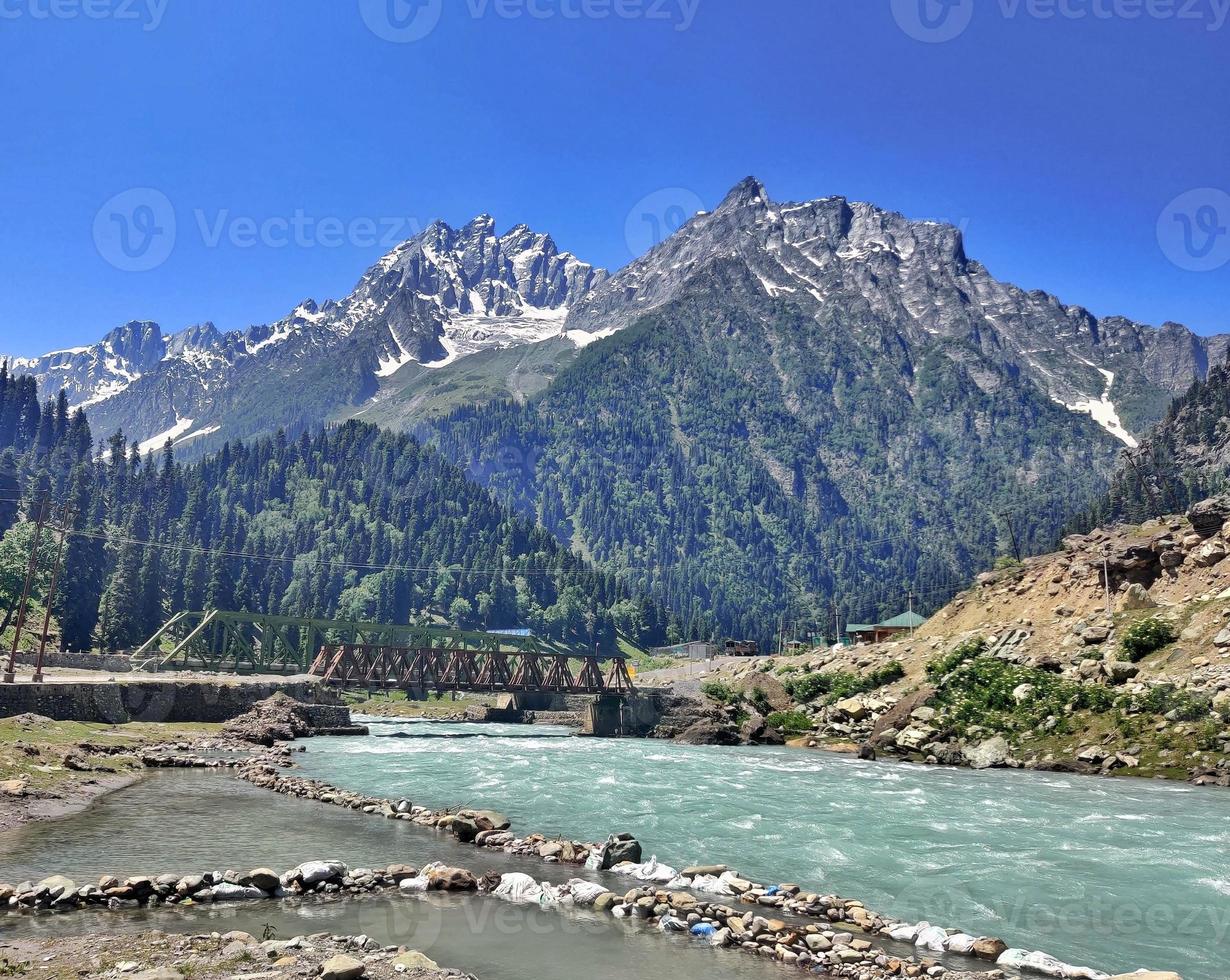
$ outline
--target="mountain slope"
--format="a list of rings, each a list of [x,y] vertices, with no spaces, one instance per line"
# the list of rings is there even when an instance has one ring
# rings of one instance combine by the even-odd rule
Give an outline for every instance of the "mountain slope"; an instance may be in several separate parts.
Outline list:
[[[1213,367],[1204,380],[1197,379],[1186,393],[1172,403],[1164,419],[1145,437],[1138,448],[1125,454],[1105,497],[1078,523],[1088,529],[1115,519],[1141,522],[1170,512],[1183,511],[1198,501],[1225,491],[1230,483],[1230,362]]]
[[[1094,422],[1051,401],[1028,382],[985,362],[967,370],[968,351],[943,338],[909,349],[872,314],[830,310],[818,317],[786,298],[768,297],[756,273],[738,258],[722,257],[694,276],[678,296],[611,339],[587,348],[550,388],[524,405],[506,403],[459,411],[433,427],[439,447],[505,500],[535,517],[564,541],[644,587],[660,589],[688,623],[702,625],[711,617],[723,631],[766,639],[781,615],[825,630],[835,617],[869,621],[904,610],[912,588],[917,602],[934,604],[1002,550],[1010,533],[1027,550],[1049,545],[1073,501],[1085,501],[1098,491],[1120,444]]]
[[[551,238],[521,225],[497,236],[492,217],[483,214],[459,230],[438,222],[380,259],[342,301],[305,301],[278,323],[222,334],[208,322],[167,336],[155,323],[135,321],[117,328],[95,345],[11,362],[14,370],[35,376],[45,397],[64,387],[73,407],[88,407],[100,432],[121,428],[145,448],[158,447],[169,437],[184,451],[198,455],[232,437],[313,426],[367,402],[402,368],[441,367],[474,352],[507,348],[560,337],[569,306],[607,276],[559,249]]]
[[[151,465],[119,436],[112,437],[106,458],[96,459],[86,415],[52,402],[40,408],[31,380],[0,373],[0,543],[22,569],[30,525],[13,526],[42,486],[56,504],[67,501],[76,507],[57,617],[68,648],[130,647],[142,641],[173,612],[215,608],[386,622],[440,619],[475,628],[533,627],[539,637],[612,650],[617,629],[633,641],[665,642],[669,622],[657,603],[628,589],[562,547],[546,532],[502,506],[450,463],[412,438],[354,422],[289,441],[281,435],[235,444],[197,463],[183,467],[166,451]],[[22,575],[0,575],[0,632],[6,627],[21,589]],[[48,588],[44,574],[35,599]]]

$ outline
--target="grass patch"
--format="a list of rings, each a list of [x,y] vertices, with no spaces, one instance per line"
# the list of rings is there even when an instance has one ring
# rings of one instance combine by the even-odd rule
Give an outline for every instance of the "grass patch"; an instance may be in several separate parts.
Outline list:
[[[981,637],[975,637],[964,641],[944,655],[929,662],[926,666],[926,674],[931,681],[938,682],[962,665],[982,655],[987,650],[987,641]]]
[[[800,735],[810,733],[813,728],[810,718],[801,711],[788,711],[786,712],[772,712],[767,716],[766,723],[771,727],[781,729],[785,735]]]

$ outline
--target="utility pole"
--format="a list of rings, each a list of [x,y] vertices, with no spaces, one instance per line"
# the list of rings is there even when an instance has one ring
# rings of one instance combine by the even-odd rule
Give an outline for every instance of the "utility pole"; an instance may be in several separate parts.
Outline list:
[[[1018,541],[1010,515],[1007,511],[999,514],[1004,520],[1008,528],[1012,544],[1014,556],[1017,562],[1021,562],[1021,554]]]
[[[26,574],[11,646],[8,666],[3,676],[3,683],[14,683],[16,671],[16,656],[22,631],[24,627],[29,596],[37,568],[37,560],[42,530],[46,520],[46,501],[45,497],[38,502],[35,526],[35,535]]]
[[[1109,579],[1109,565],[1108,560],[1109,550],[1109,546],[1104,544],[1102,549],[1103,553],[1103,569],[1106,604],[1106,613],[1108,617],[1112,617],[1113,613],[1110,584]]]
[[[908,608],[910,623],[910,634],[912,638],[915,633],[915,628],[913,624],[913,593],[911,588],[908,594]]]
[[[54,604],[62,566],[64,549],[70,523],[74,513],[66,503],[61,510],[58,546],[46,603],[39,648],[33,678],[34,683],[41,683],[43,679],[43,666],[52,608]]]

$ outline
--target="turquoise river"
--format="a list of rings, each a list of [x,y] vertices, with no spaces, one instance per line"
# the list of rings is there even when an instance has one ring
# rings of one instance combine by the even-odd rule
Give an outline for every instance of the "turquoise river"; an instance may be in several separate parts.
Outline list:
[[[599,740],[568,737],[565,731],[514,726],[460,725],[372,720],[370,737],[313,739],[299,761],[306,773],[349,788],[435,806],[466,803],[501,809],[518,829],[597,840],[611,831],[632,831],[657,858],[676,867],[696,862],[725,863],[760,881],[790,881],[856,898],[882,912],[966,929],[1105,970],[1178,969],[1187,980],[1226,980],[1230,975],[1230,793],[1166,782],[1005,771],[976,771],[876,763],[795,749],[694,747],[640,740]]]

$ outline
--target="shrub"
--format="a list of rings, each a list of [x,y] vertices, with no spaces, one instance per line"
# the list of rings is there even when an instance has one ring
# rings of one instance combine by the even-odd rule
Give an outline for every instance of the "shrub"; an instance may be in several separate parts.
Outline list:
[[[1134,623],[1125,630],[1119,642],[1120,659],[1134,663],[1138,662],[1152,653],[1176,641],[1178,636],[1174,626],[1164,620],[1154,617],[1147,617]]]
[[[720,704],[727,705],[735,704],[742,701],[742,695],[731,686],[722,682],[713,681],[703,683],[700,688],[703,695]]]
[[[796,701],[802,703],[809,702],[822,695],[826,695],[826,701],[831,702],[869,692],[899,679],[905,675],[905,668],[900,662],[894,661],[861,676],[848,671],[838,671],[808,674],[796,679],[787,680],[784,684],[788,694]]]
[[[1127,700],[1130,707],[1142,712],[1170,717],[1178,721],[1195,721],[1207,718],[1213,710],[1212,702],[1210,698],[1193,694],[1178,688],[1173,684],[1160,684],[1150,688],[1144,693]]]
[[[760,686],[754,686],[748,701],[751,706],[760,714],[766,716],[773,712],[772,706],[765,691]]]
[[[800,711],[789,711],[785,712],[774,712],[768,715],[766,722],[771,727],[781,729],[784,733],[797,735],[809,733],[814,728],[809,717]]]
[[[965,640],[946,654],[928,663],[926,667],[927,677],[934,682],[939,681],[962,665],[982,655],[987,650],[987,641],[981,637],[976,637]]]
[[[993,658],[980,658],[967,663],[952,672],[948,682],[937,697],[937,702],[947,708],[947,716],[960,731],[973,724],[1000,731],[1035,730],[1053,715],[1062,721],[1075,711],[1086,709],[1099,713],[1110,711],[1116,702],[1114,696],[1107,688],[1077,683],[1035,668],[1015,665]],[[1033,685],[1033,691],[1026,701],[1018,703],[1012,692],[1022,684]]]

